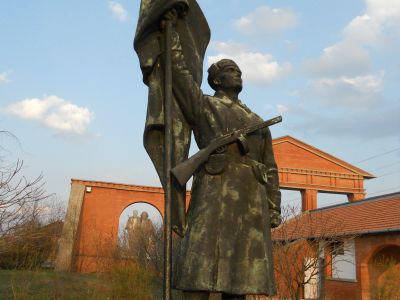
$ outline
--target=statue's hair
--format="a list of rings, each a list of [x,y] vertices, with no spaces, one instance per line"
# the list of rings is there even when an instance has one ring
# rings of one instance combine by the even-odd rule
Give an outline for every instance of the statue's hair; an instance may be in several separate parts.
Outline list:
[[[209,67],[208,72],[208,76],[207,80],[211,88],[216,91],[218,88],[218,87],[214,82],[215,78],[217,78],[219,74],[222,69],[228,66],[234,66],[238,67],[236,63],[233,60],[229,59],[223,59],[219,61],[215,63],[214,63]]]

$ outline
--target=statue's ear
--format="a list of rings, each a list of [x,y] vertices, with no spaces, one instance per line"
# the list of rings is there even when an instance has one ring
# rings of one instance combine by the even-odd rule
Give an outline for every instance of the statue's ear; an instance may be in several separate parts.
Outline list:
[[[220,79],[218,77],[214,79],[213,82],[215,86],[219,86],[221,83]]]

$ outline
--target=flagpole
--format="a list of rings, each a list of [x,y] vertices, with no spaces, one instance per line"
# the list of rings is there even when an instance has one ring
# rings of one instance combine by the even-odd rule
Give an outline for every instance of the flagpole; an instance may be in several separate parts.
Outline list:
[[[172,33],[172,22],[167,19],[165,26],[165,66],[164,89],[164,112],[165,132],[164,155],[164,216],[164,270],[163,293],[163,300],[171,300],[171,283],[172,237],[171,214],[171,193],[172,189],[171,172],[170,172],[172,164],[172,63],[171,59],[172,47],[171,39]]]

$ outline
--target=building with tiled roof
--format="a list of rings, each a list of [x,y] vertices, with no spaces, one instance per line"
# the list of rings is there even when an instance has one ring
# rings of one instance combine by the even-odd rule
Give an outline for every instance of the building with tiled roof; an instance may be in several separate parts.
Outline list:
[[[292,243],[297,241],[316,240],[319,246],[323,240],[334,241],[335,245],[331,245],[342,251],[324,251],[324,261],[329,263],[323,265],[325,269],[314,281],[314,286],[307,285],[303,291],[305,299],[312,299],[318,297],[319,289],[323,289],[326,299],[400,299],[400,192],[366,199],[352,203],[347,203],[305,212],[297,217],[287,221],[279,227],[273,230],[272,238],[276,242]],[[393,294],[384,294],[384,298],[377,298],[376,293],[388,293],[391,288]],[[397,282],[395,286],[391,287],[388,277],[398,276],[391,281]],[[322,252],[315,251],[316,256],[320,256]]]
[[[301,219],[293,223],[287,222],[285,231],[291,231],[290,236],[295,239],[319,237],[329,235],[356,235],[375,234],[393,232],[400,232],[400,192],[389,194],[365,199],[361,201],[330,206],[305,212],[301,215]],[[274,231],[273,236],[276,241],[281,238],[279,228]],[[298,228],[297,222],[305,225]]]

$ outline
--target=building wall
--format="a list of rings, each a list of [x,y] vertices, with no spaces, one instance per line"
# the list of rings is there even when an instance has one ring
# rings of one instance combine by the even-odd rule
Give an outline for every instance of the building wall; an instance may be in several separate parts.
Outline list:
[[[80,272],[94,272],[108,270],[113,261],[118,240],[118,236],[119,218],[124,209],[133,203],[144,202],[152,205],[162,213],[164,209],[163,204],[163,195],[162,191],[154,191],[124,190],[117,186],[115,188],[96,186],[92,183],[90,192],[85,191],[82,208],[81,216],[77,233],[72,270]]]
[[[395,245],[400,246],[400,233],[387,233],[366,235],[360,236],[355,239],[356,263],[356,281],[326,278],[325,284],[326,298],[334,300],[339,299],[370,300],[370,278],[368,268],[369,263],[376,253],[388,246]]]

